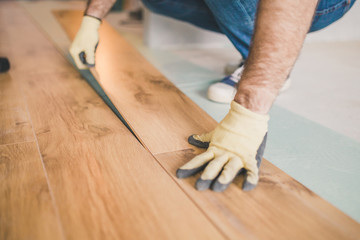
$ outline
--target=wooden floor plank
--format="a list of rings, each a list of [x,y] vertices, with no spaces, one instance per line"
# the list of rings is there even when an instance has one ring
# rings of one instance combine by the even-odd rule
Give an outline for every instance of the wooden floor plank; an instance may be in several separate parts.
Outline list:
[[[23,90],[50,183],[58,208],[66,239],[224,239],[222,234],[179,187],[153,157],[136,139],[72,67],[56,50],[31,22],[16,3],[0,2],[1,15],[5,16],[0,23],[0,29],[15,44],[9,46],[8,54],[14,59],[13,75]],[[39,67],[37,62],[46,63],[46,68]],[[32,37],[22,39],[22,35]],[[32,69],[28,73],[22,69]]]
[[[30,121],[29,121],[24,102],[22,97],[17,86],[16,86],[9,73],[1,73],[0,76],[0,144],[8,144],[31,141],[34,141],[34,138]]]
[[[140,54],[105,21],[104,21],[100,30],[101,36],[106,35],[106,37],[101,38],[98,50],[97,59],[97,67],[98,73],[101,79],[100,84],[119,111],[126,117],[127,121],[146,144],[152,153],[160,153],[185,149],[190,147],[186,140],[191,133],[205,131],[207,126],[214,126],[216,122],[170,82],[152,65],[147,62]],[[60,22],[71,39],[76,35],[81,19],[81,15],[80,11],[60,11],[53,11]],[[143,124],[145,118],[148,124]],[[112,54],[114,50],[118,54]],[[118,98],[119,94],[122,98]]]
[[[194,156],[194,149],[187,144],[186,139],[189,134],[212,130],[217,123],[193,103],[149,63],[125,40],[104,21],[100,29],[100,42],[97,54],[97,71],[99,75],[98,80],[107,94],[137,135],[174,179],[176,169]],[[248,238],[291,239],[356,239],[360,237],[360,225],[337,209],[300,184],[264,159],[263,163],[261,179],[257,189],[249,193],[241,192],[240,183],[234,184],[223,194],[214,193],[209,191],[202,193],[195,191],[193,187],[196,178],[178,181],[184,189],[203,210],[222,230],[231,239],[238,239],[240,234],[245,234]],[[81,13],[74,11],[56,11],[55,14],[70,38],[74,37],[81,20]]]
[[[196,202],[199,206],[203,206],[212,210],[207,212],[211,219],[216,219],[221,229],[228,234],[230,238],[236,239],[235,235],[246,230],[247,234],[257,239],[358,239],[360,235],[360,225],[346,215],[299,183],[267,161],[265,161],[260,172],[260,181],[256,190],[249,192],[241,192],[242,178],[238,178],[229,188],[228,190],[221,194],[215,194],[210,191],[200,192],[192,190],[196,180],[200,175],[195,176],[185,180],[178,180],[174,175],[174,178]],[[193,149],[154,155],[169,172],[175,172],[179,165],[186,163],[193,156],[201,151]]]
[[[35,239],[39,240],[58,239],[62,239],[62,234],[61,229],[52,200],[38,150],[35,142],[27,142],[27,143],[0,145],[0,239],[7,240],[16,240]]]

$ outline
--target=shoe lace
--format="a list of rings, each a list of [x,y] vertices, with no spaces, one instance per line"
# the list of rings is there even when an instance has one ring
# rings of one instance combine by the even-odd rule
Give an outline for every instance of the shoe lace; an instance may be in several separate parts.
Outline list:
[[[243,71],[244,69],[244,65],[242,65],[234,71],[230,76],[230,78],[232,81],[237,83],[240,79]]]

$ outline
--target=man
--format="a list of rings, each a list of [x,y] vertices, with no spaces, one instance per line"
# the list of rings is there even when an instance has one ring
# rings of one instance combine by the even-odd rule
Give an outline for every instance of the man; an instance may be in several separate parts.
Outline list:
[[[188,177],[204,170],[201,176],[196,183],[196,188],[200,190],[211,189],[215,191],[224,191],[242,169],[247,170],[242,190],[252,190],[259,181],[259,169],[266,142],[269,118],[268,113],[274,101],[287,78],[295,62],[307,33],[321,29],[341,18],[351,7],[356,0],[214,0],[142,0],[145,6],[154,12],[185,21],[205,29],[223,33],[228,37],[246,61],[231,77],[225,78],[222,82],[209,88],[220,89],[224,94],[216,99],[221,102],[226,102],[231,99],[231,107],[229,112],[213,131],[199,135],[193,135],[189,137],[189,143],[199,147],[208,148],[206,152],[199,155],[178,169],[176,174],[180,178]],[[91,0],[88,5],[79,31],[71,46],[70,51],[79,69],[95,65],[95,52],[98,39],[98,29],[102,20],[113,4],[115,0]],[[232,94],[234,88],[236,95]]]

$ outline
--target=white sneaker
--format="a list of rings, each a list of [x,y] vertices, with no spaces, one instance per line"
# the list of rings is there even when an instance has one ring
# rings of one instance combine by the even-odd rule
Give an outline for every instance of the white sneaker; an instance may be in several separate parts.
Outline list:
[[[220,103],[229,103],[233,100],[237,90],[236,86],[241,77],[243,70],[244,66],[243,61],[238,67],[231,75],[227,76],[224,78],[219,82],[212,84],[208,89],[207,95],[210,100]]]
[[[209,99],[215,102],[222,103],[230,103],[234,98],[237,91],[237,84],[239,81],[241,77],[244,67],[244,62],[241,62],[238,67],[231,75],[227,76],[224,78],[219,82],[212,84],[208,89],[207,95]],[[282,92],[286,91],[289,87],[291,83],[290,78],[288,77],[280,91],[281,92]]]

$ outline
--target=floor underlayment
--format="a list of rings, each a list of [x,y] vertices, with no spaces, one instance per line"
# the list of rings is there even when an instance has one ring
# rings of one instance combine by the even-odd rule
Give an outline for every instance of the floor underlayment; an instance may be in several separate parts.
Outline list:
[[[360,103],[357,93],[360,89],[360,84],[358,80],[360,75],[360,56],[356,53],[360,52],[360,42],[350,43],[330,43],[322,44],[316,43],[306,44],[292,75],[292,85],[290,89],[279,97],[271,111],[271,116],[268,145],[264,155],[267,159],[328,201],[358,221],[360,221],[360,130],[359,126],[360,118]],[[238,54],[232,49],[174,49],[162,50],[150,49],[143,45],[141,39],[141,30],[132,31],[118,25],[118,14],[111,14],[107,17],[114,27],[118,28],[137,49],[169,79],[195,102],[218,121],[227,113],[229,106],[222,104],[217,104],[206,99],[206,90],[209,85],[223,76],[221,71],[226,62],[237,60]],[[83,9],[83,2],[39,2],[35,4],[23,2],[23,6],[56,44],[61,49],[68,48],[69,42],[51,14],[51,10],[58,9]]]

